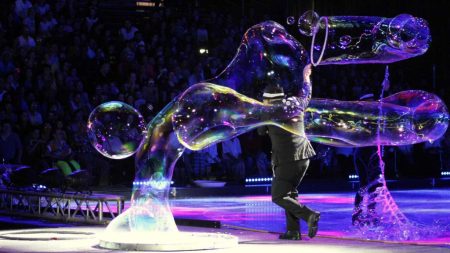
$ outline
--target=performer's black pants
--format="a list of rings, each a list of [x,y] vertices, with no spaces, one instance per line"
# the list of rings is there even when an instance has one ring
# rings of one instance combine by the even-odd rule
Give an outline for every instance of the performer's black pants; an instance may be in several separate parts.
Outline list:
[[[274,167],[274,172],[275,174],[273,179],[271,192],[272,196],[272,202],[285,209],[287,230],[292,231],[300,231],[299,219],[307,220],[309,216],[314,212],[303,204],[298,203],[297,199],[298,193],[297,189],[305,174],[309,165],[309,159],[304,159],[280,164]]]

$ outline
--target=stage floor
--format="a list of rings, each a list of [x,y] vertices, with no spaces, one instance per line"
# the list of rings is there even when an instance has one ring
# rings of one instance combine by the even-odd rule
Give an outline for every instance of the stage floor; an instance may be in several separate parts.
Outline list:
[[[305,238],[301,241],[286,241],[278,240],[278,234],[226,228],[217,229],[179,226],[179,230],[186,232],[197,232],[220,233],[230,234],[239,237],[239,243],[236,247],[224,249],[206,250],[201,252],[234,253],[265,252],[302,253],[361,253],[359,252],[372,253],[404,252],[417,253],[437,253],[450,252],[450,248],[442,245],[417,245],[401,243],[395,243],[375,242],[359,240],[353,240],[341,238],[331,238],[320,236],[313,239]],[[75,228],[43,229],[39,229],[39,233],[46,233],[50,235],[57,234],[59,230],[66,236],[71,233],[92,233],[91,237],[84,239],[59,240],[56,235],[49,240],[10,240],[0,239],[0,252],[121,252],[123,251],[108,250],[99,248],[97,236],[103,232],[103,228],[99,227],[73,227]],[[30,229],[21,232],[31,233],[34,230]],[[191,251],[176,251],[179,252],[193,252]]]
[[[220,221],[226,227],[233,227],[273,232],[284,232],[285,227],[284,212],[281,208],[272,203],[269,194],[260,196],[222,197],[175,199],[171,201],[172,212],[176,218],[211,220]],[[390,191],[401,211],[413,222],[421,226],[432,227],[436,235],[413,242],[423,244],[450,245],[450,189]],[[299,198],[301,203],[321,212],[321,219],[319,225],[319,236],[342,238],[364,239],[351,225],[351,219],[355,192],[346,193],[302,194]],[[306,223],[302,223],[302,232],[307,233]]]
[[[278,240],[278,234],[284,230],[284,214],[280,208],[272,204],[268,195],[235,197],[218,197],[171,199],[171,207],[176,218],[220,221],[223,225],[221,229],[180,226],[180,231],[199,232],[216,232],[230,234],[239,237],[239,245],[235,248],[212,250],[207,252],[265,252],[278,250],[284,252],[378,252],[450,252],[450,189],[435,189],[431,190],[413,190],[391,191],[397,203],[410,220],[425,225],[438,225],[441,230],[435,237],[424,239],[420,241],[394,242],[369,241],[359,237],[355,230],[350,226],[354,193],[305,194],[301,196],[301,201],[314,209],[321,211],[320,230],[316,238],[310,240],[305,234],[302,241],[286,241]],[[92,227],[66,227],[57,229],[64,231],[74,231],[93,234],[89,238],[66,240],[60,240],[57,235],[48,240],[22,240],[0,239],[0,252],[112,252],[98,248],[98,240],[95,236],[103,231],[103,227]],[[55,228],[47,228],[41,233],[51,235],[55,232]],[[10,231],[2,230],[0,234]],[[307,228],[303,226],[303,234]]]

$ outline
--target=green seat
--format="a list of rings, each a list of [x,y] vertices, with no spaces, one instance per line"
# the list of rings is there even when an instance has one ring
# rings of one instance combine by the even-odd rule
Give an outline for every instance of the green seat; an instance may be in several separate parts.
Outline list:
[[[74,172],[82,170],[80,165],[77,161],[73,160],[71,160],[68,162],[60,160],[56,162],[56,166],[61,170],[65,177],[73,173]]]
[[[56,166],[61,170],[65,177],[66,176],[67,176],[71,174],[72,173],[72,169],[70,165],[65,161],[61,161],[61,160],[56,162]]]
[[[80,165],[77,161],[73,160],[70,160],[69,162],[73,170],[73,172],[78,171],[82,168],[81,167]]]

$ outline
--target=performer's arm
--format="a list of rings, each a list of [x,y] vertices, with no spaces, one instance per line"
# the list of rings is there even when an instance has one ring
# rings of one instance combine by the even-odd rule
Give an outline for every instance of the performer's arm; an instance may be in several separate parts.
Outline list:
[[[301,88],[300,87],[298,96],[300,104],[304,111],[308,105],[311,98],[312,89],[312,85],[310,77],[312,72],[311,65],[312,64],[308,64],[304,67],[303,74],[303,84]]]

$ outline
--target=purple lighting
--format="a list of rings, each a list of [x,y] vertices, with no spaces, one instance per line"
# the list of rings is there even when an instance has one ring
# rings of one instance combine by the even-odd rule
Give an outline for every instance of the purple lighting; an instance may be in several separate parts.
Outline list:
[[[282,210],[276,207],[271,201],[271,196],[264,196],[222,197],[175,199],[170,201],[175,218],[220,221],[224,227],[233,226],[272,232],[284,232]],[[393,191],[391,197],[396,199],[399,207],[403,210],[404,214],[415,219],[415,225],[422,224],[427,224],[427,226],[419,225],[423,228],[433,229],[432,233],[422,237],[405,239],[392,237],[378,238],[380,240],[429,245],[449,245],[450,235],[449,219],[447,216],[450,197],[448,189],[439,190],[421,190]],[[321,228],[318,235],[352,239],[368,239],[367,234],[361,233],[360,229],[351,225],[351,216],[354,199],[354,193],[346,193],[302,194],[300,201],[322,211]],[[433,206],[428,205],[432,202]]]

